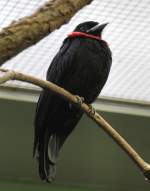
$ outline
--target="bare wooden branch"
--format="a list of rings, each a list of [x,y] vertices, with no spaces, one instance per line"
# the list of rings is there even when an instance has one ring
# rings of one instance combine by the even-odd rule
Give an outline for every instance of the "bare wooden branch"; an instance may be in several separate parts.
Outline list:
[[[88,4],[93,0],[49,0],[44,6],[40,8],[34,13],[30,16],[23,18],[18,21],[12,23],[7,27],[2,29],[0,33],[0,66],[6,61],[16,55],[23,50],[32,45],[36,43],[43,38],[53,31],[58,28],[63,24],[69,21],[72,16],[80,9],[87,4]]]
[[[60,87],[50,82],[43,80],[37,78],[32,76],[23,74],[18,72],[6,70],[4,69],[0,69],[0,71],[4,73],[0,78],[0,84],[1,84],[9,80],[17,80],[25,82],[28,82],[41,87],[42,88],[47,89],[58,95],[64,99],[67,100],[73,104],[78,107],[90,117],[93,121],[97,123],[99,127],[100,127],[117,143],[128,155],[132,160],[139,168],[143,173],[147,180],[150,180],[150,164],[144,161],[140,156],[128,143],[115,129],[113,129],[111,125],[102,117],[96,112],[95,115],[91,114],[90,109],[90,107],[86,104],[85,103],[79,104],[78,101],[77,97],[73,95],[67,91]]]

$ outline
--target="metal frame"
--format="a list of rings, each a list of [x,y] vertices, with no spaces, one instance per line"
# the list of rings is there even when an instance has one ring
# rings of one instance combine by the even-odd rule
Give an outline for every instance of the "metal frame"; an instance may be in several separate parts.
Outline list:
[[[150,102],[141,101],[137,100],[132,100],[120,99],[109,97],[105,97],[99,96],[101,97],[98,97],[94,104],[93,104],[96,109],[96,110],[101,111],[109,112],[126,114],[133,115],[150,117]],[[8,86],[1,86],[0,89],[0,99],[5,99],[17,101],[27,102],[36,103],[38,99],[40,92],[40,88],[35,89],[29,88],[24,88]]]

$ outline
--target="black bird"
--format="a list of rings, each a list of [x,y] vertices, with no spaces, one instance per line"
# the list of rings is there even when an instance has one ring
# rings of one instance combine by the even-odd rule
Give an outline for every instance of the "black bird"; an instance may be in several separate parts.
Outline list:
[[[63,44],[50,65],[47,72],[47,80],[56,84],[62,87],[70,92],[75,95],[83,97],[85,101],[85,103],[90,104],[95,100],[101,91],[108,77],[112,61],[111,52],[106,42],[101,39],[101,35],[104,28],[107,24],[100,25],[96,22],[90,21],[79,24],[71,34],[64,40]],[[37,105],[35,120],[35,132],[34,145],[33,156],[37,156],[39,168],[39,174],[41,179],[48,182],[53,180],[55,175],[56,164],[56,160],[58,156],[59,151],[66,139],[75,127],[81,118],[83,113],[80,109],[70,104],[58,96],[55,95],[51,92],[46,89],[42,91],[39,99]]]

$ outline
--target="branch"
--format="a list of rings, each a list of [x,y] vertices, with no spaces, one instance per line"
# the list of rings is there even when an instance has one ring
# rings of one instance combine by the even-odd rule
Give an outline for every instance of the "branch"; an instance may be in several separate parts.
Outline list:
[[[34,84],[35,85],[42,87],[40,88],[48,89],[54,93],[78,107],[80,107],[81,110],[87,114],[87,116],[91,118],[94,122],[98,124],[98,126],[102,128],[116,143],[124,150],[136,165],[137,165],[144,175],[146,179],[146,180],[150,180],[150,164],[146,163],[140,156],[128,143],[115,129],[113,129],[111,125],[106,121],[96,112],[94,116],[90,111],[91,109],[87,104],[83,103],[79,105],[78,100],[78,98],[70,93],[64,89],[50,82],[43,80],[37,78],[32,76],[23,74],[18,72],[6,70],[4,69],[0,69],[3,75],[0,78],[0,84],[1,84],[9,80],[17,80]]]
[[[45,5],[36,11],[30,16],[21,19],[15,22],[14,22],[7,27],[2,29],[0,32],[0,66],[6,61],[16,55],[20,52],[32,45],[36,43],[53,31],[58,28],[63,24],[69,21],[72,16],[80,9],[84,6],[92,1],[93,0],[49,0]]]

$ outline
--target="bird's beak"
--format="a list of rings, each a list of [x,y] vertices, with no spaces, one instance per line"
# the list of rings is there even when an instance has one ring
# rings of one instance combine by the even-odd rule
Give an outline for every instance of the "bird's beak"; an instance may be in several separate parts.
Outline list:
[[[99,33],[100,34],[104,28],[105,28],[108,23],[105,23],[101,25],[99,24],[88,30],[85,32],[92,33]]]

